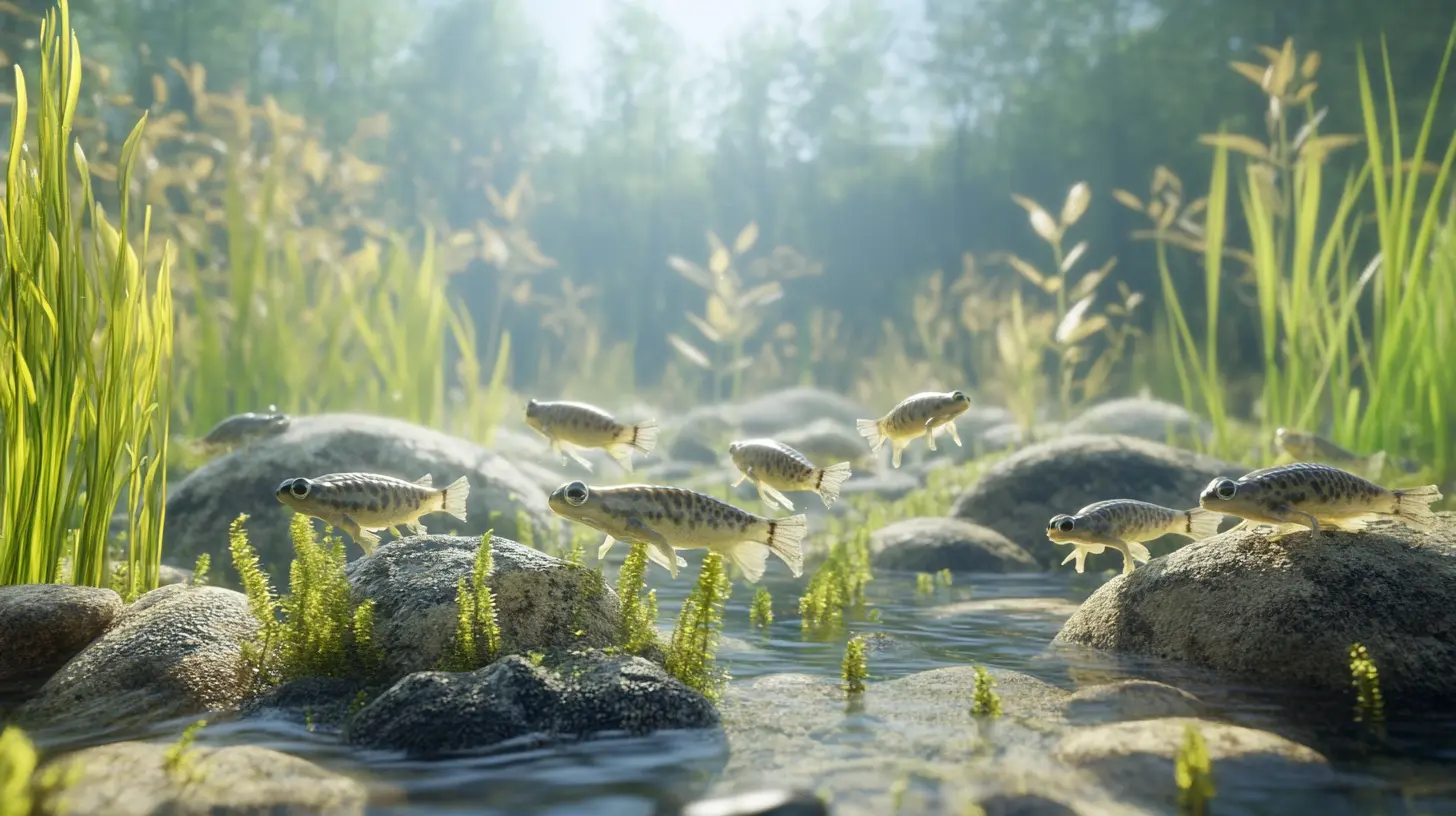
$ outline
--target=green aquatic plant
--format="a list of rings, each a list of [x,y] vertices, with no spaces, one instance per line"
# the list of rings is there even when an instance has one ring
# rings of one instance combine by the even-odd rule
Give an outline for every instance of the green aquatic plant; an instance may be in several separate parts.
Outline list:
[[[170,267],[165,255],[154,274],[146,268],[151,211],[134,214],[130,194],[138,142],[147,119],[144,114],[123,144],[117,180],[118,219],[114,226],[96,200],[88,158],[71,139],[82,78],[82,57],[65,0],[46,14],[40,30],[39,97],[35,100],[34,141],[26,142],[32,107],[23,70],[17,65],[3,209],[5,271],[0,283],[0,460],[0,585],[55,582],[63,555],[69,559],[71,582],[98,587],[109,583],[107,544],[112,514],[121,502],[128,516],[123,597],[134,597],[157,586],[161,557],[173,343]],[[80,186],[80,201],[73,200],[74,183]]]
[[[866,604],[866,586],[874,578],[870,567],[869,528],[863,527],[846,537],[837,538],[832,542],[827,556],[811,577],[799,604],[802,630],[817,636],[826,636],[841,626],[848,613],[865,610]]]
[[[722,687],[727,679],[727,672],[716,666],[714,661],[723,620],[723,608],[731,592],[731,583],[728,579],[721,554],[710,551],[704,556],[696,585],[684,601],[677,620],[664,661],[665,670],[684,684],[715,700],[720,697]]]
[[[773,622],[772,596],[766,587],[759,587],[756,592],[749,611],[750,627],[765,628]]]
[[[933,595],[935,591],[935,580],[933,574],[921,572],[916,574],[916,586],[915,591],[917,595],[928,596]]]
[[[470,577],[459,579],[457,586],[457,627],[450,651],[442,661],[442,671],[468,672],[489,664],[500,655],[502,638],[495,609],[493,592],[486,581],[492,569],[492,530],[482,536]]]
[[[33,778],[37,765],[37,755],[31,742],[24,732],[15,726],[7,726],[0,733],[0,816],[30,816],[33,806]]]
[[[999,694],[994,691],[995,680],[983,666],[978,665],[973,668],[975,673],[971,713],[974,718],[999,718],[1002,714],[1002,704]]]
[[[619,642],[626,653],[640,655],[656,647],[658,610],[655,590],[648,591],[644,598],[648,561],[646,545],[641,543],[633,543],[618,575],[616,591],[620,601],[621,615]]]
[[[843,682],[842,688],[850,695],[855,695],[863,693],[866,687],[865,681],[868,676],[868,653],[866,641],[863,635],[857,635],[847,642],[841,668],[841,675]]]
[[[1211,771],[1211,762],[1205,742],[1200,731],[1192,725],[1186,725],[1184,739],[1175,756],[1175,782],[1178,789],[1177,802],[1179,813],[1189,816],[1203,816],[1208,812],[1209,804],[1215,794]]]
[[[1354,450],[1411,451],[1445,479],[1456,465],[1450,454],[1448,413],[1456,400],[1456,374],[1440,352],[1456,341],[1456,251],[1451,213],[1441,214],[1451,192],[1456,136],[1450,137],[1436,162],[1427,159],[1440,110],[1439,100],[1456,37],[1453,27],[1412,152],[1406,156],[1387,47],[1381,42],[1388,118],[1381,114],[1363,49],[1356,51],[1363,134],[1320,134],[1326,111],[1314,105],[1319,54],[1312,51],[1299,58],[1290,40],[1282,48],[1260,47],[1268,64],[1234,63],[1234,70],[1257,84],[1267,100],[1267,139],[1223,132],[1202,138],[1215,149],[1208,195],[1183,206],[1182,182],[1162,166],[1156,170],[1149,202],[1118,190],[1121,203],[1148,216],[1154,225],[1132,236],[1153,241],[1162,284],[1172,358],[1186,405],[1212,419],[1214,451],[1241,457],[1245,452],[1232,439],[1219,360],[1222,290],[1228,260],[1248,271],[1240,283],[1252,289],[1262,353],[1261,448],[1268,453],[1274,427],[1313,428],[1328,420],[1332,440]],[[1170,246],[1189,250],[1202,258],[1206,311],[1202,336],[1196,336],[1176,289],[1167,251]],[[1334,185],[1325,177],[1330,154],[1364,143],[1364,161]],[[1361,231],[1373,220],[1379,251],[1366,255]],[[1244,160],[1242,179],[1230,184],[1230,152]],[[1227,245],[1228,236],[1243,231],[1250,237],[1248,250]]]
[[[1378,732],[1384,726],[1384,703],[1380,685],[1378,668],[1363,644],[1355,643],[1348,648],[1349,664],[1352,677],[1352,684],[1356,691],[1355,722],[1364,723]]]
[[[244,647],[244,659],[260,683],[274,684],[307,677],[375,677],[382,668],[382,657],[373,639],[374,605],[371,599],[355,605],[345,570],[346,559],[343,541],[336,536],[319,543],[310,517],[295,513],[289,525],[294,551],[288,594],[276,600],[244,529],[246,515],[240,515],[229,528],[229,548],[252,613],[260,625],[258,636]]]
[[[177,740],[167,747],[163,757],[163,766],[166,772],[183,782],[194,781],[197,777],[197,770],[192,763],[192,748],[198,732],[207,724],[207,719],[199,719],[186,727]]]
[[[936,580],[939,585],[947,587],[951,586],[953,582],[953,574],[949,568],[944,568],[935,573]]]
[[[210,554],[206,553],[202,553],[196,559],[190,582],[191,585],[196,586],[206,585],[210,568]]]

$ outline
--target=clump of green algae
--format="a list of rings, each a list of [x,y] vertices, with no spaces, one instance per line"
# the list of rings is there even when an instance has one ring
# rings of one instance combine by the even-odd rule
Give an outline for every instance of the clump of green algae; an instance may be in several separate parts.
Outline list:
[[[767,588],[759,587],[751,604],[749,614],[750,627],[765,628],[773,622],[772,598]]]
[[[457,584],[457,627],[450,651],[442,658],[442,670],[459,672],[472,671],[488,664],[497,658],[501,651],[501,634],[495,610],[493,593],[487,582],[492,566],[491,538],[493,530],[482,535],[470,578],[461,577]]]
[[[864,635],[857,635],[847,642],[841,669],[841,674],[843,682],[842,688],[850,695],[862,694],[865,690],[868,673],[867,645]]]
[[[996,684],[994,679],[983,666],[974,666],[975,673],[972,705],[971,712],[972,716],[979,718],[999,718],[1002,714],[1002,705],[1000,697],[993,689]]]
[[[1208,804],[1215,794],[1211,772],[1211,763],[1205,742],[1199,730],[1189,724],[1185,729],[1184,739],[1175,757],[1175,780],[1178,790],[1178,811],[1189,816],[1204,816],[1208,809]]]
[[[696,586],[683,603],[664,661],[665,670],[685,685],[698,691],[713,701],[720,698],[722,687],[728,678],[727,673],[713,663],[723,619],[723,607],[731,592],[731,586],[720,554],[710,551],[704,556]]]

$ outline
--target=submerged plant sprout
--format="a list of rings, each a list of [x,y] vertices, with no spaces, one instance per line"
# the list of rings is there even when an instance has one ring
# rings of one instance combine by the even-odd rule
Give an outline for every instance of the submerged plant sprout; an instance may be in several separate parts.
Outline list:
[[[1456,729],[1456,630],[1447,611],[1456,576],[1456,365],[1456,115],[1448,101],[1456,23],[1439,2],[1309,3],[1293,14],[1255,4],[860,0],[701,10],[683,0],[551,4],[512,0],[200,0],[178,3],[25,0],[0,4],[0,66],[10,69],[0,267],[0,816],[148,812],[766,812],[962,814],[1021,808],[1084,812],[1443,812],[1456,808],[1448,734]]]

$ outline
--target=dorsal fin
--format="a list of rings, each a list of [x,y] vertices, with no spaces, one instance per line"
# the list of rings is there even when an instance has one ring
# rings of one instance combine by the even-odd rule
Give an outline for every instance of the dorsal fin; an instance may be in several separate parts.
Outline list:
[[[428,473],[413,482],[414,484],[425,487],[433,487],[432,475]]]

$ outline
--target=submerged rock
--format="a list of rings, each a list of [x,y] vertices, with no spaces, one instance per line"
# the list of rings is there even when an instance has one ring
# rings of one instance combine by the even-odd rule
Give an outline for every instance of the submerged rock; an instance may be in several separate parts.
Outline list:
[[[1394,526],[1355,534],[1324,531],[1316,541],[1304,532],[1271,542],[1263,532],[1229,532],[1187,547],[1103,584],[1066,623],[1054,642],[1087,646],[1116,653],[1155,656],[1285,688],[1319,690],[1346,698],[1350,693],[1349,645],[1362,642],[1377,666],[1386,707],[1452,707],[1456,694],[1456,559],[1442,553],[1438,543],[1456,541],[1456,517],[1443,514],[1434,534]]]
[[[1045,567],[1056,567],[1072,549],[1066,545],[1054,545],[1045,534],[1047,520],[1060,513],[1071,513],[1095,501],[1130,498],[1182,509],[1196,507],[1202,488],[1219,475],[1243,475],[1245,468],[1155,442],[1124,436],[1077,436],[1064,437],[1024,448],[992,466],[981,479],[956,499],[950,515],[991,527],[1025,549]],[[1155,555],[1186,543],[1185,538],[1167,537],[1147,544]],[[1121,556],[1116,553],[1090,558],[1096,565],[1121,570]]]
[[[1076,729],[1062,738],[1053,754],[1058,761],[1092,773],[1112,794],[1170,813],[1177,805],[1174,763],[1189,725],[1197,729],[1204,739],[1216,787],[1215,808],[1237,813],[1241,804],[1259,803],[1270,812],[1305,812],[1315,788],[1332,782],[1336,776],[1321,753],[1267,732],[1216,722],[1183,717],[1140,720]],[[1284,811],[1272,797],[1288,798]]]
[[[932,517],[917,517],[900,520],[873,532],[870,541],[873,567],[884,569],[927,572],[949,569],[955,572],[1010,572],[1038,569],[1038,564],[1030,554],[994,530],[956,518]]]
[[[853,424],[846,424],[833,419],[826,418],[817,420],[807,425],[781,432],[773,438],[799,451],[818,467],[827,467],[840,462],[849,462],[855,466],[869,459],[871,454],[866,440],[857,433]]]
[[[429,756],[491,748],[507,742],[518,748],[592,737],[609,731],[639,735],[666,729],[703,729],[718,725],[718,715],[707,698],[681,684],[655,664],[641,658],[590,653],[573,655],[560,664],[548,667],[514,654],[470,673],[423,672],[407,676],[362,709],[347,725],[346,740],[357,747],[401,751],[413,756]]]
[[[363,682],[354,679],[330,677],[306,677],[271,687],[260,695],[249,699],[242,706],[240,712],[244,718],[275,719],[331,730],[341,728],[351,714],[366,701],[367,687]]]
[[[387,673],[392,678],[435,669],[452,644],[456,625],[458,581],[472,575],[480,538],[430,535],[397,540],[381,546],[372,556],[349,563],[346,571],[358,597],[375,601],[374,636],[386,659]],[[606,647],[616,642],[621,607],[613,589],[605,584],[596,571],[569,564],[510,540],[492,537],[492,570],[486,582],[491,587],[505,653],[589,646]]]
[[[1067,434],[1113,434],[1131,436],[1162,443],[1171,441],[1174,445],[1183,446],[1206,440],[1211,436],[1211,428],[1206,421],[1194,415],[1182,406],[1156,399],[1141,397],[1129,397],[1109,400],[1089,407],[1063,427]]]
[[[47,767],[58,766],[71,777],[68,786],[45,792],[40,798],[41,812],[122,816],[149,816],[163,813],[175,816],[241,816],[248,814],[325,814],[335,816],[364,813],[368,790],[361,783],[323,769],[302,759],[258,746],[214,748],[202,746],[190,748],[179,763],[168,763],[168,745],[138,742],[121,742],[88,748],[51,761]]]
[[[15,711],[14,720],[28,727],[79,728],[91,733],[111,727],[150,723],[234,706],[243,699],[249,686],[241,658],[241,645],[256,635],[258,628],[243,594],[218,587],[190,587],[174,583],[145,594],[124,611],[105,634],[85,648],[49,679],[33,698]]]
[[[400,420],[356,414],[327,414],[294,418],[286,432],[212,460],[185,478],[167,501],[165,533],[169,555],[189,563],[201,552],[209,553],[215,566],[229,565],[227,529],[239,513],[248,513],[247,532],[264,566],[278,581],[293,557],[287,528],[294,511],[278,501],[273,493],[284,478],[350,471],[369,471],[413,481],[429,472],[436,486],[445,486],[462,475],[470,478],[467,523],[441,513],[423,517],[422,522],[432,529],[478,535],[488,530],[518,538],[517,513],[524,513],[538,537],[549,534],[546,493],[506,458],[465,440]],[[216,569],[217,580],[235,580],[230,570]],[[351,541],[346,551],[354,558],[362,551]]]
[[[1092,686],[1078,690],[1066,700],[1065,709],[1067,721],[1082,725],[1096,724],[1168,717],[1197,717],[1207,713],[1207,708],[1197,697],[1173,686],[1147,680],[1129,680]]]
[[[824,801],[812,792],[805,790],[768,789],[730,796],[701,800],[689,804],[681,810],[680,816],[829,816],[830,811]]]
[[[51,675],[90,643],[102,635],[124,608],[121,598],[112,590],[68,585],[38,584],[0,587],[0,694],[27,694],[39,688]]]

